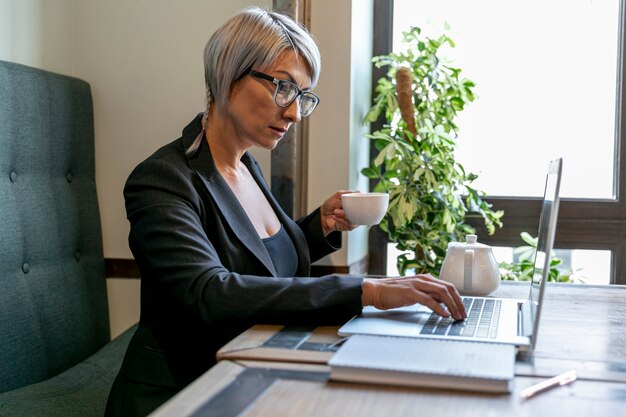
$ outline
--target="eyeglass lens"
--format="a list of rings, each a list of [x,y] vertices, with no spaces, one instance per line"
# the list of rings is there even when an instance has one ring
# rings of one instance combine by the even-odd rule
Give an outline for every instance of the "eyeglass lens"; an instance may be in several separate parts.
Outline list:
[[[288,107],[298,95],[299,91],[297,86],[287,81],[282,80],[278,82],[275,98],[276,104],[282,107]],[[300,112],[302,116],[309,116],[315,108],[318,102],[318,98],[311,93],[306,92],[302,92],[300,99]]]
[[[249,70],[248,74],[258,78],[270,81],[276,85],[274,96],[274,100],[277,105],[281,107],[287,107],[299,96],[300,112],[301,116],[305,117],[311,114],[319,103],[319,98],[313,93],[306,91],[301,91],[298,86],[291,82],[286,80],[279,80],[273,77],[254,70]]]

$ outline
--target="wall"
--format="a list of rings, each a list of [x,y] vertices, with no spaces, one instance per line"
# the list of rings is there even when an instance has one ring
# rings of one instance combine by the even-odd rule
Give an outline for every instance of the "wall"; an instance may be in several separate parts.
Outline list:
[[[127,242],[128,224],[125,218],[122,191],[125,180],[133,167],[159,147],[177,137],[181,129],[204,105],[202,50],[210,34],[227,18],[249,4],[272,4],[268,1],[236,0],[221,2],[201,0],[0,0],[0,59],[16,62],[82,78],[91,84],[94,102],[96,147],[96,175],[103,228],[104,252],[106,258],[132,258]],[[367,165],[367,142],[363,137],[362,119],[370,101],[371,0],[312,0],[312,31],[319,41],[323,62],[322,76],[317,90],[323,101],[312,117],[310,137],[309,184],[308,201],[312,210],[337,189],[366,189],[367,183],[358,173],[361,166]],[[118,334],[137,320],[139,312],[139,280],[108,279],[112,334]],[[366,228],[362,226],[344,237],[344,249],[320,262],[335,265],[350,265],[366,255]],[[269,178],[269,152],[255,152]]]
[[[368,180],[360,174],[360,169],[369,165],[369,141],[364,138],[367,128],[362,122],[371,102],[371,72],[373,9],[373,0],[334,1],[330,0],[313,0],[312,5],[311,31],[318,41],[322,58],[322,72],[316,92],[320,97],[320,105],[311,117],[309,145],[309,189],[308,198],[309,210],[314,209],[331,194],[340,189],[368,191]],[[357,263],[367,255],[367,226],[361,226],[344,236],[343,249],[319,261],[318,264],[343,266]]]
[[[0,0],[0,59],[32,66],[66,74],[72,74],[72,43],[73,29],[72,8],[73,0]]]

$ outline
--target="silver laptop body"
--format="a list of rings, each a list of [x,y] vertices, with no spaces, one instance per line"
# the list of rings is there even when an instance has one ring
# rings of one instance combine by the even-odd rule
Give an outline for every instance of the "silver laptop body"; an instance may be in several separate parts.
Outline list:
[[[524,300],[504,298],[478,297],[462,296],[469,317],[463,321],[455,322],[450,319],[445,319],[434,313],[428,308],[418,304],[389,310],[379,310],[371,306],[364,308],[361,314],[353,318],[339,329],[338,334],[344,336],[359,334],[452,339],[457,340],[482,341],[497,343],[514,344],[522,350],[532,351],[536,344],[542,304],[549,270],[550,256],[555,236],[559,205],[559,195],[562,165],[562,158],[550,161],[545,187],[538,232],[538,245],[528,299]],[[470,311],[477,307],[479,312]]]

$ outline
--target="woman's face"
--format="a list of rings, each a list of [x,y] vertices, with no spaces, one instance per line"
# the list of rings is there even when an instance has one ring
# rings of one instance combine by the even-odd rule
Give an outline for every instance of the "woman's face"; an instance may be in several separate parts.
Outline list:
[[[299,122],[301,118],[299,99],[295,99],[288,107],[279,107],[274,101],[274,94],[277,86],[271,81],[247,75],[233,85],[229,102],[228,112],[237,137],[242,141],[245,148],[256,146],[266,149],[273,149],[293,123]],[[298,56],[292,51],[284,51],[270,68],[252,68],[277,79],[290,81],[305,91],[310,89],[311,85],[310,71],[305,60]]]

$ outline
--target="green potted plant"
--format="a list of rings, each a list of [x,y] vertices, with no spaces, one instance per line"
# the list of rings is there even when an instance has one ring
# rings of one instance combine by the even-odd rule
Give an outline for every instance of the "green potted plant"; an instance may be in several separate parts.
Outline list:
[[[458,127],[455,122],[458,112],[475,99],[473,82],[460,76],[461,70],[445,64],[440,56],[440,48],[446,44],[454,48],[454,42],[444,34],[435,39],[422,36],[420,28],[414,27],[403,34],[407,51],[375,57],[373,61],[377,67],[389,67],[387,76],[378,80],[374,103],[366,117],[366,122],[373,122],[384,116],[384,127],[367,136],[374,141],[378,153],[362,173],[376,182],[374,191],[390,193],[389,211],[379,226],[402,253],[397,260],[398,271],[402,274],[412,268],[417,273],[439,273],[448,244],[452,241],[465,241],[465,235],[476,231],[464,221],[470,216],[482,216],[485,226],[491,235],[501,224],[502,211],[493,211],[490,205],[481,198],[484,194],[471,186],[477,175],[467,172],[455,159],[454,153],[456,145]]]
[[[538,238],[532,236],[526,232],[519,234],[526,245],[515,248],[513,252],[516,259],[512,262],[500,262],[501,279],[512,281],[531,281],[534,268],[535,255],[537,250]],[[563,260],[556,256],[553,252],[550,256],[548,282],[575,283],[586,283],[587,280],[581,268],[575,271],[570,270],[563,270]]]

